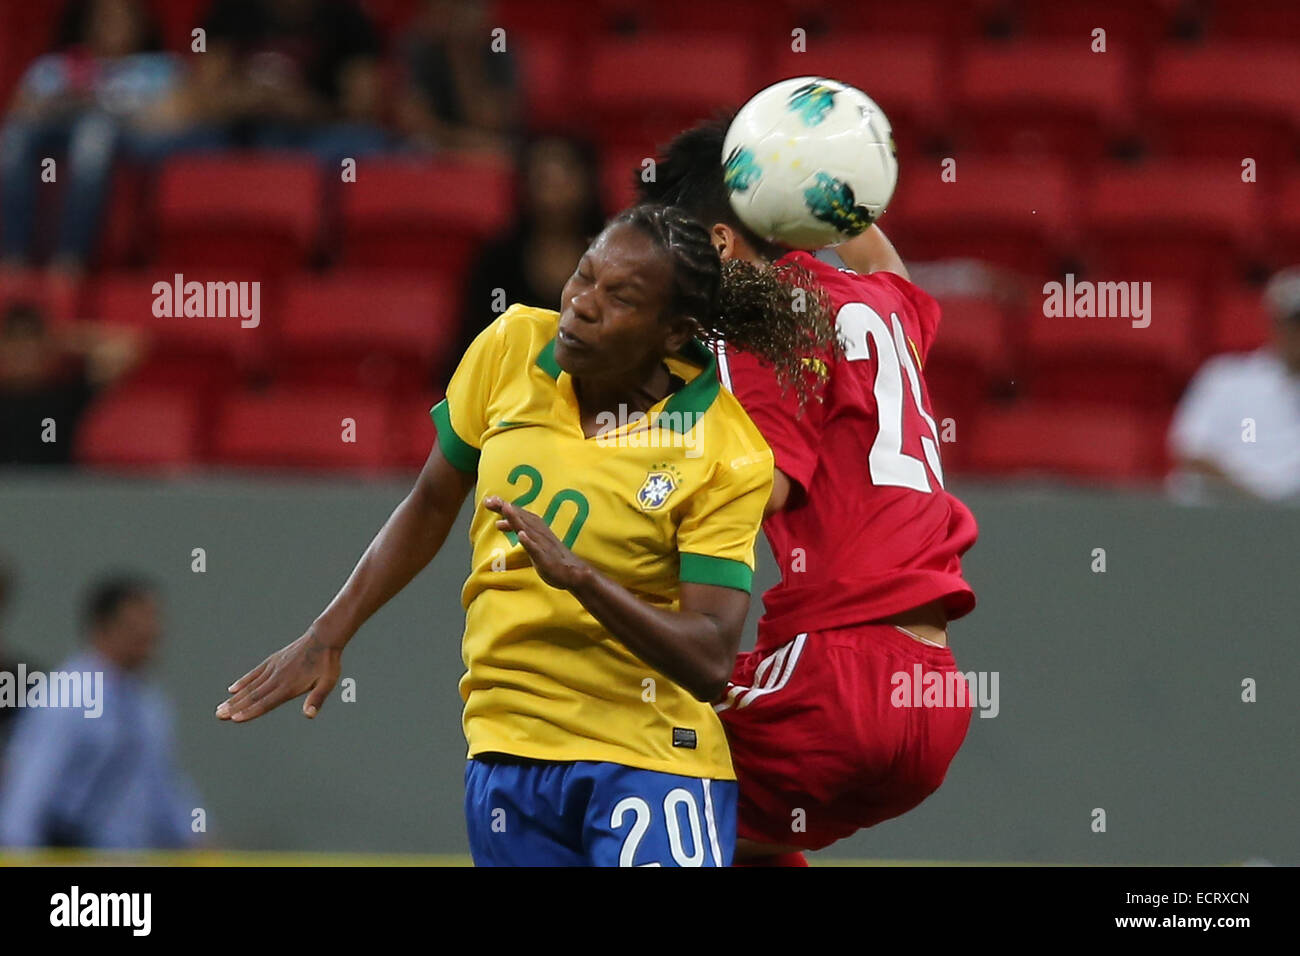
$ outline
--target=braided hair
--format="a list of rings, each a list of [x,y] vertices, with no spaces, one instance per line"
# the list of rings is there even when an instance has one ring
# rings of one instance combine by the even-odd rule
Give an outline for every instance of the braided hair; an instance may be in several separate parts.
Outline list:
[[[794,389],[801,407],[814,395],[820,402],[818,388],[828,375],[821,357],[839,345],[829,298],[809,271],[793,262],[762,267],[740,260],[721,261],[706,227],[675,206],[644,204],[625,209],[610,224],[628,224],[640,230],[671,258],[673,282],[670,311],[693,318],[700,328],[699,337],[711,344],[720,340],[753,354],[773,367],[782,389]]]

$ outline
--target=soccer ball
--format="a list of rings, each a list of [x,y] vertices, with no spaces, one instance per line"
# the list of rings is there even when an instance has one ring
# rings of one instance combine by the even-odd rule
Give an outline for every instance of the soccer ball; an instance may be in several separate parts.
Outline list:
[[[863,232],[883,213],[895,189],[898,167],[890,123],[879,107],[860,90],[823,76],[786,79],[759,92],[738,111],[725,136],[722,158],[725,183],[733,210],[747,227],[760,236],[794,248],[814,249],[842,242]]]

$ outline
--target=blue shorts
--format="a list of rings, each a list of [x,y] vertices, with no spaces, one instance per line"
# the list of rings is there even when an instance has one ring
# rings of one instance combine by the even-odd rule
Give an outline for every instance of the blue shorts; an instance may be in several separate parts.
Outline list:
[[[466,771],[466,816],[471,853],[477,866],[730,866],[736,841],[737,783],[643,770],[606,762],[546,762],[494,756],[468,760]]]

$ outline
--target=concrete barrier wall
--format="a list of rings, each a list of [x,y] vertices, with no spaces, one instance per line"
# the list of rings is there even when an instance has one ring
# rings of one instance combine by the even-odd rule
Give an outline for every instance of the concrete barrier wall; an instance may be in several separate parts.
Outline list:
[[[998,677],[997,715],[975,719],[942,789],[912,813],[836,845],[826,855],[925,860],[1159,863],[1217,863],[1256,858],[1300,864],[1300,830],[1292,807],[1300,784],[1296,690],[1300,669],[1300,511],[1249,506],[1190,511],[1151,497],[1045,490],[959,489],[980,520],[982,535],[966,564],[981,605],[950,632],[961,669]],[[405,484],[213,478],[175,483],[12,474],[0,480],[0,547],[19,571],[19,589],[2,629],[30,666],[53,667],[76,645],[79,606],[87,581],[104,570],[130,567],[162,582],[169,636],[157,673],[175,701],[182,761],[202,793],[214,844],[249,849],[456,853],[467,850],[462,809],[464,744],[460,728],[460,588],[468,563],[466,512],[437,561],[368,625],[344,656],[344,676],[356,679],[356,703],[332,698],[314,723],[301,718],[296,704],[244,727],[219,723],[212,714],[228,683],[301,632],[335,592],[372,535],[405,492]],[[761,546],[759,582],[773,581],[771,557]],[[206,573],[191,571],[193,548],[205,549]],[[1246,679],[1257,682],[1257,702],[1242,701]],[[1096,808],[1105,810],[1106,832],[1092,831]],[[1095,549],[1104,549],[1106,571],[1095,572]]]

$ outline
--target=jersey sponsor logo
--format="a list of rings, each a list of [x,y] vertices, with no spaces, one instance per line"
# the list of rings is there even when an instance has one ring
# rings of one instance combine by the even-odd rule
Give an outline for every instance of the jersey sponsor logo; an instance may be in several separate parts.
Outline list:
[[[637,494],[637,501],[643,511],[652,511],[661,509],[678,487],[678,476],[670,465],[653,466]]]
[[[675,748],[696,749],[697,743],[697,735],[695,730],[689,728],[673,727],[672,746]]]

